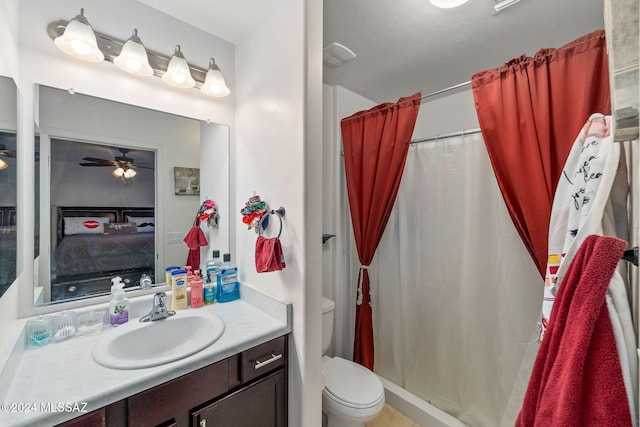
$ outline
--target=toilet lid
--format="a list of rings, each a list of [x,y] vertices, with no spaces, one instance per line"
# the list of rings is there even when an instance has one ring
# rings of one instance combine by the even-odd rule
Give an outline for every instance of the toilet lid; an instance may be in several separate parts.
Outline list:
[[[323,371],[325,386],[325,391],[332,395],[338,401],[340,401],[352,407],[359,408],[370,407],[378,403],[384,392],[382,384],[376,375],[366,368],[350,361],[335,357],[326,362],[323,367]]]

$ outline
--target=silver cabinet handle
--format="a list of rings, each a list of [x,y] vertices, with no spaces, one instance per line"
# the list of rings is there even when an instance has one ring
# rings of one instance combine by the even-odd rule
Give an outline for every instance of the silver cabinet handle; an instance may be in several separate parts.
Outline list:
[[[283,355],[281,354],[276,355],[272,353],[271,358],[268,359],[262,362],[256,359],[255,370],[257,370],[261,368],[278,360],[282,359]]]

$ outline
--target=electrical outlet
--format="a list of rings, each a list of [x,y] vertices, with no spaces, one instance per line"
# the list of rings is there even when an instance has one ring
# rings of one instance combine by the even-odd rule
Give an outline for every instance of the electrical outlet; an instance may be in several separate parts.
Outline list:
[[[168,232],[167,235],[167,242],[171,244],[172,243],[181,243],[183,240],[183,233],[181,232]]]

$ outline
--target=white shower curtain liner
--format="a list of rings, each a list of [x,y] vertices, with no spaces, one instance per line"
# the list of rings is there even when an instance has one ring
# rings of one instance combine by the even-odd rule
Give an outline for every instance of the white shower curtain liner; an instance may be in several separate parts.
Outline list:
[[[472,426],[491,427],[499,425],[515,382],[521,362],[536,326],[543,289],[543,282],[512,223],[497,185],[480,133],[414,145],[410,150],[396,203],[384,235],[370,269],[374,298],[375,372]]]

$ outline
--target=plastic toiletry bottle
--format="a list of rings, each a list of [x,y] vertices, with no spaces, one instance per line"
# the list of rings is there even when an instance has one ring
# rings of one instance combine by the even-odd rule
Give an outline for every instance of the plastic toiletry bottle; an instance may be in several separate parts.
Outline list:
[[[222,268],[222,262],[219,260],[220,256],[220,250],[213,250],[212,255],[212,259],[207,262],[206,267],[205,274],[206,272],[206,278],[212,281],[216,280],[217,273]]]
[[[216,299],[219,302],[226,302],[235,300],[240,297],[239,290],[238,275],[236,267],[231,266],[231,254],[224,254],[223,261],[224,259],[225,264],[218,274],[217,276]]]
[[[203,286],[203,301],[204,305],[209,305],[214,303],[215,297],[215,287],[212,282],[210,278],[207,277],[205,282]]]
[[[187,285],[190,286],[192,281],[194,277],[194,275],[192,271],[192,267],[190,266],[185,266],[184,268],[187,272]]]
[[[198,308],[203,306],[203,283],[200,277],[199,270],[195,270],[193,278],[191,282],[191,296],[190,300],[192,308]]]
[[[170,266],[165,268],[166,276],[166,284],[170,286],[172,286],[172,277],[171,275],[172,271],[182,269],[178,266]]]
[[[109,306],[109,323],[113,326],[117,326],[126,323],[128,320],[129,302],[125,295],[124,288],[124,284],[119,276],[112,278],[111,280],[113,284],[111,288],[112,299]]]
[[[187,290],[187,270],[178,269],[172,271],[172,310],[179,310],[188,308]]]

